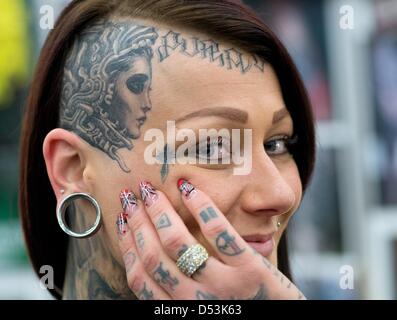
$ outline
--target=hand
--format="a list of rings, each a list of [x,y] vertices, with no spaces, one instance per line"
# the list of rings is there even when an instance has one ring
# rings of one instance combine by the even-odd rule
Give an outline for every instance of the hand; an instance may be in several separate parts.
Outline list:
[[[128,284],[133,293],[140,299],[193,299],[204,300],[227,299],[304,299],[303,294],[276,268],[265,258],[248,245],[232,226],[208,195],[192,186],[189,182],[181,179],[178,183],[184,204],[193,215],[200,227],[202,234],[218,255],[218,259],[212,256],[190,277],[181,272],[176,264],[178,257],[190,246],[199,243],[189,231],[163,192],[154,189],[150,183],[140,182],[142,201],[137,199],[131,191],[125,190],[120,194],[123,210],[118,219],[119,244],[125,264]]]

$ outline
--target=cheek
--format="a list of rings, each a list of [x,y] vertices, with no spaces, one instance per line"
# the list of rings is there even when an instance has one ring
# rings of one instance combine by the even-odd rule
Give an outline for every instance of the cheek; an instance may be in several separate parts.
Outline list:
[[[298,208],[301,202],[302,198],[302,188],[301,181],[298,169],[295,162],[294,162],[283,170],[283,176],[286,182],[290,186],[295,196],[295,200],[293,206],[290,211],[279,220],[282,224],[277,236],[276,239],[277,245],[283,232],[287,226],[289,221]]]
[[[128,189],[134,192],[139,199],[140,195],[138,185],[141,180],[149,180],[156,186],[160,185],[157,167],[146,165],[143,160],[141,148],[139,140],[135,140],[133,151],[119,150],[119,155],[125,162],[127,166],[131,171],[128,173],[123,172],[115,161],[110,159],[106,156],[96,156],[97,161],[91,163],[90,169],[85,172],[85,180],[88,184],[88,190],[96,198],[100,205],[102,211],[103,225],[101,231],[102,235],[108,239],[107,243],[111,249],[115,257],[119,257],[119,253],[116,222],[118,214],[122,212],[122,208],[119,196],[120,192],[124,189]]]
[[[291,216],[297,209],[302,199],[302,186],[298,168],[297,167],[295,162],[293,162],[288,168],[284,176],[284,177],[286,181],[293,191],[295,198],[294,206],[291,210]]]

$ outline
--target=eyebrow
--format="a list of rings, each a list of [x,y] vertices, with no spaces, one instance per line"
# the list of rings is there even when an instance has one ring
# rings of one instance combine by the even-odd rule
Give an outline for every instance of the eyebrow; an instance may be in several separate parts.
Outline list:
[[[175,121],[176,123],[185,120],[190,119],[195,117],[212,116],[216,116],[225,118],[234,121],[244,123],[246,123],[248,119],[248,113],[239,109],[230,107],[214,107],[210,108],[205,108],[188,114],[180,118],[179,118]]]
[[[246,123],[248,119],[248,113],[239,109],[230,107],[214,107],[210,108],[205,108],[198,111],[193,112],[186,115],[177,119],[175,123],[189,119],[197,117],[212,116],[216,116],[225,118],[237,122]],[[277,111],[273,114],[273,118],[272,123],[273,125],[279,122],[289,115],[288,109],[284,108]]]
[[[287,109],[285,108],[284,108],[277,111],[273,114],[273,117],[272,124],[276,124],[277,123],[284,119],[285,117],[289,116],[289,113]]]

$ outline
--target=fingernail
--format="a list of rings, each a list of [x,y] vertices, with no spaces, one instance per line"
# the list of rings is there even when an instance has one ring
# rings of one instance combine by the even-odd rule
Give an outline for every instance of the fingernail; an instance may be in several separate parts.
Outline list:
[[[137,198],[133,192],[127,189],[125,189],[121,191],[119,196],[123,210],[123,211],[126,215],[128,219],[130,218],[137,207],[138,205]]]
[[[139,187],[140,187],[141,197],[147,207],[148,207],[154,203],[157,200],[158,196],[156,189],[154,188],[150,182],[145,181],[141,181]]]
[[[118,215],[116,223],[117,227],[117,229],[119,236],[124,236],[127,231],[128,227],[126,214],[122,212]]]
[[[178,180],[178,187],[181,192],[186,199],[191,199],[197,192],[197,191],[193,185],[188,181],[182,178]]]

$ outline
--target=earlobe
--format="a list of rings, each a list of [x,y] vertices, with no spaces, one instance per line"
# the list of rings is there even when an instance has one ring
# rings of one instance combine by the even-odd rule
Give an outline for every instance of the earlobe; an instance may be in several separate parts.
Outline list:
[[[62,197],[61,190],[62,188],[66,194],[78,191],[86,191],[83,176],[85,166],[84,149],[83,143],[79,137],[73,133],[64,129],[56,128],[48,133],[43,143],[43,154],[46,165],[48,175],[55,194],[58,200]]]

